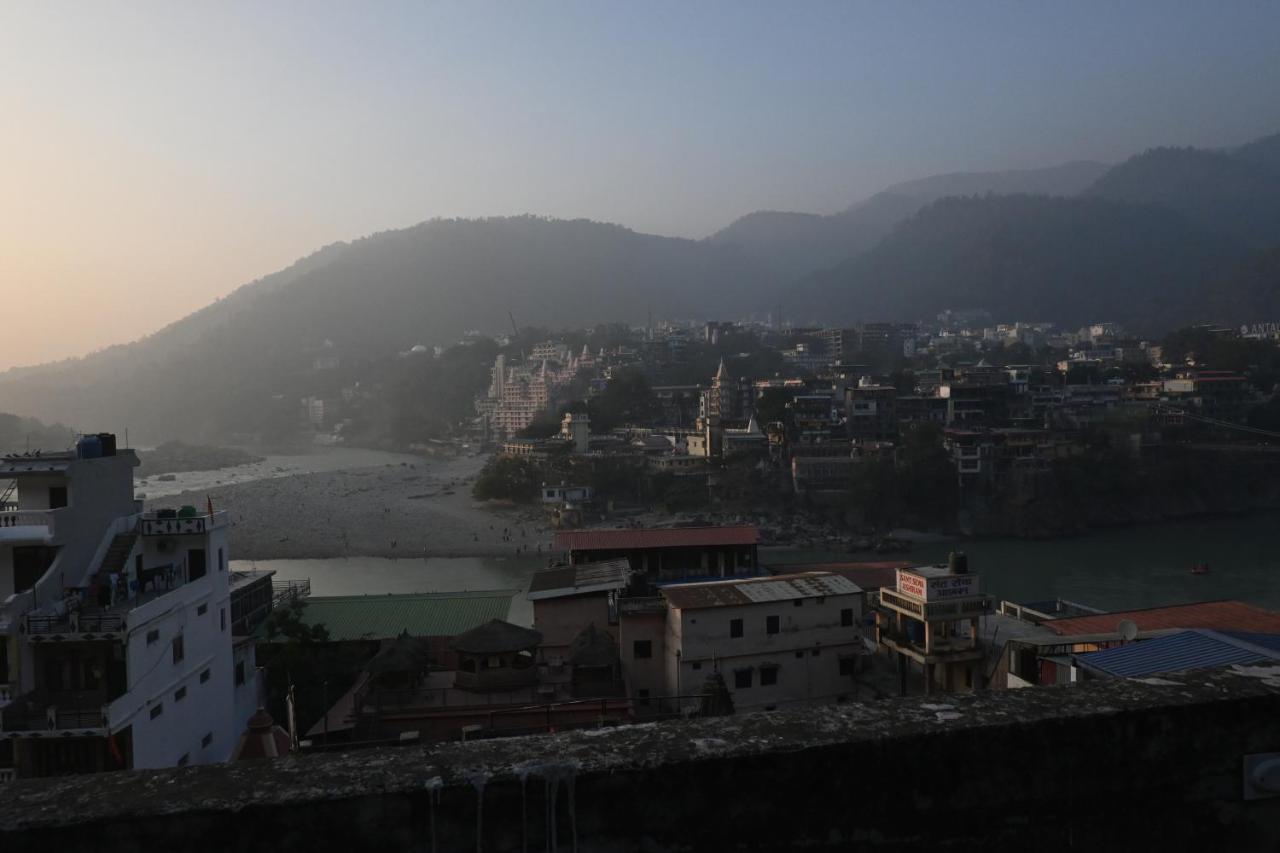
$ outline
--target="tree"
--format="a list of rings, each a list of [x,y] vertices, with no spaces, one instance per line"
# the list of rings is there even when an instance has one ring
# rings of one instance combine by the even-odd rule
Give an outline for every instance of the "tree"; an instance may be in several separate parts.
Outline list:
[[[541,476],[538,467],[529,460],[517,457],[499,455],[490,459],[478,476],[472,491],[475,498],[482,500],[496,499],[523,502],[531,501],[538,494],[541,483]]]
[[[646,423],[653,419],[657,410],[656,401],[645,375],[637,370],[629,369],[616,372],[602,393],[587,402],[593,429],[599,432],[606,432],[616,427],[628,424]]]
[[[326,704],[331,704],[348,690],[361,669],[365,655],[346,645],[332,642],[328,631],[322,624],[308,624],[301,618],[306,601],[296,601],[288,606],[273,611],[264,624],[266,639],[259,647],[259,663],[265,671],[267,707],[278,721],[287,719],[287,699],[291,686],[294,692],[295,716],[299,729],[305,732],[328,711]]]

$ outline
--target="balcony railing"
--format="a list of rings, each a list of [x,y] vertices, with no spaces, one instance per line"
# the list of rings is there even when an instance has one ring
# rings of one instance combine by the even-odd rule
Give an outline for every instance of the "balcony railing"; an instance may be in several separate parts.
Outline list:
[[[618,599],[618,609],[621,614],[659,613],[666,611],[666,599],[661,596],[645,596],[643,597],[627,597]]]
[[[79,702],[63,704],[56,699],[37,699],[28,696],[20,697],[0,710],[0,731],[11,733],[89,730],[107,729],[106,706]]]
[[[0,513],[0,530],[18,527],[34,527],[47,529],[47,535],[52,535],[55,529],[57,510],[11,510]]]
[[[124,617],[118,613],[79,613],[60,616],[44,615],[30,615],[26,616],[27,634],[35,636],[42,636],[63,634],[86,635],[113,635],[122,633],[125,626]],[[102,637],[107,640],[112,637]]]

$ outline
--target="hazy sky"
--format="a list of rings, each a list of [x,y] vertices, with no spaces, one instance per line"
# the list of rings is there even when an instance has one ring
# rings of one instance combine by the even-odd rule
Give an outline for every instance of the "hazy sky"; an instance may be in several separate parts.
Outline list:
[[[7,0],[0,5],[0,367],[77,354],[143,335],[328,242],[444,216],[534,213],[607,220],[662,234],[703,237],[753,208],[834,211],[894,181],[947,171],[1037,166],[1084,158],[1114,161],[1154,144],[1230,145],[1280,129],[1280,2],[804,3],[689,2],[323,3],[62,3]]]

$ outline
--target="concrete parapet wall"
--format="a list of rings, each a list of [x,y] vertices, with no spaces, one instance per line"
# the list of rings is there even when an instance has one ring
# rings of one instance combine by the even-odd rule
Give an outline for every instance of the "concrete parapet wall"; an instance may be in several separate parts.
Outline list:
[[[912,850],[934,845],[953,850],[1280,850],[1280,799],[1243,801],[1242,756],[1280,749],[1280,667],[1258,667],[1129,681],[900,700],[479,742],[298,756],[278,761],[20,782],[5,787],[0,798],[0,849],[78,851],[172,850],[291,851],[342,850],[497,851],[550,850],[622,851],[839,849]]]

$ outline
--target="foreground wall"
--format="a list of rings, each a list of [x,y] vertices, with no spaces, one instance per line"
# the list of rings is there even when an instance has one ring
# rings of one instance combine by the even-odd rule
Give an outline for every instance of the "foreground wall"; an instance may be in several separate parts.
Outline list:
[[[115,851],[136,850],[549,850],[615,851],[840,849],[905,850],[936,844],[952,849],[1015,850],[1280,850],[1280,799],[1243,801],[1242,756],[1280,749],[1280,666],[1124,682],[892,700],[872,705],[821,708],[493,741],[307,756],[262,763],[18,782],[0,792],[0,850]]]

